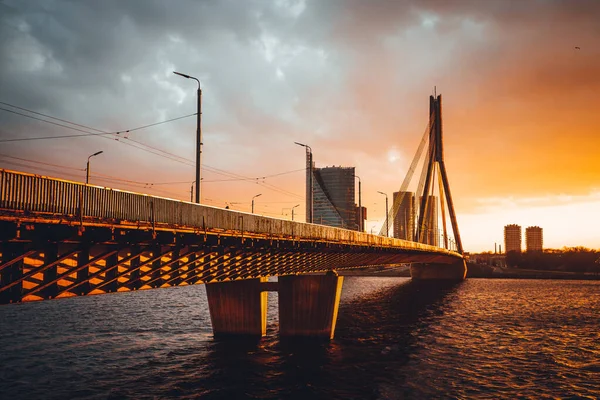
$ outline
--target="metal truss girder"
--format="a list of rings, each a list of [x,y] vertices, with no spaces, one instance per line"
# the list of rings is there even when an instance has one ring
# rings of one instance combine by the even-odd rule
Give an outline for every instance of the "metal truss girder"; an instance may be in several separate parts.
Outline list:
[[[198,264],[188,272],[189,274],[198,270],[203,270],[205,266],[206,266],[214,262],[218,262],[218,258],[219,259],[225,256],[222,254],[219,255],[219,250],[207,253],[203,258],[207,257],[211,258],[207,261],[202,261],[199,266]],[[189,283],[193,278],[198,278],[198,275],[193,275],[186,278],[179,284],[185,283]],[[192,284],[200,282],[204,282],[204,274],[202,274],[198,281]]]
[[[257,275],[267,276],[270,274],[275,274],[280,269],[282,264],[287,262],[297,253],[294,251],[286,251],[280,252],[275,254],[263,267],[255,269]]]
[[[0,272],[4,269],[16,263],[17,263],[25,258],[30,256],[36,253],[38,253],[38,251],[34,250],[30,250],[0,265]]]
[[[95,263],[117,253],[119,250],[112,250],[107,252],[106,252],[101,255],[96,257],[85,264],[63,273],[56,277],[56,279],[52,282],[47,283],[34,288],[24,294],[23,297],[33,295],[55,283],[64,278],[75,273],[77,273],[87,267],[89,267]],[[74,288],[85,282],[77,282],[78,284],[72,287]],[[70,291],[71,286],[68,286],[69,289],[64,291]]]
[[[29,236],[16,240],[2,236],[0,243],[8,249],[3,252],[0,273],[4,286],[0,288],[0,302],[19,301],[28,296],[52,298],[66,294],[82,295],[145,287],[172,286],[283,275],[322,272],[333,269],[343,269],[371,265],[410,262],[448,262],[457,255],[441,251],[437,253],[421,246],[394,247],[384,241],[373,239],[363,243],[299,240],[293,237],[243,237],[224,233],[219,236],[213,232],[204,235],[174,227],[153,238],[146,232],[136,234],[131,227],[117,227],[118,221],[109,226],[84,226],[79,236],[73,236],[73,230],[80,226],[69,226],[59,231],[64,242],[48,242],[42,235],[52,233],[52,226],[59,223],[33,219],[17,230]],[[149,239],[142,242],[130,242],[130,238]],[[89,260],[90,252],[101,255]],[[31,266],[27,256],[36,260]],[[77,265],[65,260],[77,260]],[[45,260],[40,260],[43,253]]]
[[[193,260],[187,262],[182,265],[179,266],[178,270],[180,270],[185,267],[187,267],[192,264],[196,262],[198,262],[198,253],[201,253],[202,258],[203,257],[211,255],[209,254],[211,253],[207,253],[203,250],[200,251],[196,250],[194,256],[197,257]],[[189,273],[194,271],[194,269],[190,269],[185,271],[185,274],[179,274],[178,276],[171,278],[163,283],[163,285],[166,284],[171,284],[176,278],[183,279],[185,279],[180,276],[182,275],[186,275]],[[182,281],[177,284],[180,285],[184,282],[182,279]]]
[[[105,286],[113,282],[118,281],[118,279],[134,271],[139,270],[149,264],[151,264],[157,261],[160,261],[161,258],[168,254],[172,253],[175,249],[171,249],[163,253],[162,248],[159,255],[153,255],[153,257],[139,265],[117,274],[110,279],[105,281],[101,284],[94,287],[94,290],[100,290],[100,288]],[[125,263],[122,261],[116,264],[118,265],[112,266],[105,271],[113,270],[120,265]]]
[[[298,252],[286,252],[286,253],[274,258],[273,262],[268,265],[270,266],[266,268],[259,272],[259,275],[263,276],[267,276],[280,275],[283,273],[284,266],[292,263],[294,258],[297,257]]]
[[[284,266],[282,272],[286,273],[287,272],[302,270],[305,270],[313,272],[319,270],[319,258],[323,256],[318,253],[312,252],[305,252],[301,253],[297,253],[295,260],[288,265]]]
[[[227,264],[227,266],[222,268],[223,269],[220,274],[216,275],[213,280],[220,281],[226,280],[224,278],[228,276],[226,275],[232,271],[231,267],[228,266],[231,264]],[[247,255],[240,260],[239,261],[250,259],[256,255],[258,253],[254,252]],[[246,253],[248,252],[244,251],[241,251],[236,254],[236,255],[230,258],[234,258]],[[230,260],[225,260],[224,263],[226,263]],[[229,268],[225,271],[224,268]]]
[[[241,272],[238,277],[241,279],[245,279],[251,276],[253,272],[252,271],[257,269],[257,265],[258,266],[263,264],[275,256],[275,254],[280,253],[277,251],[268,251],[265,253],[259,253],[259,257],[252,258],[244,261],[241,268],[245,268],[245,273]]]
[[[40,268],[33,267],[31,271],[24,275],[19,279],[8,284],[4,286],[0,287],[0,293],[24,281],[29,279],[35,275],[43,272],[59,264],[63,261],[71,257],[80,251],[80,247],[73,251],[68,251],[64,254],[60,256],[55,260],[39,267]],[[51,283],[57,282],[54,279]]]
[[[271,271],[274,263],[278,262],[281,257],[286,257],[293,252],[288,251],[276,251],[270,252],[269,256],[263,263],[259,263],[255,265],[250,267],[247,272],[242,279],[255,278],[260,277],[269,276],[266,271]]]
[[[173,269],[169,270],[164,274],[158,274],[152,279],[148,281],[143,281],[143,278],[146,277],[151,276],[164,268],[169,267],[178,262],[182,259],[198,252],[194,250],[190,250],[182,255],[180,254],[176,257],[168,262],[159,266],[158,269],[152,269],[143,274],[139,274],[137,277],[130,279],[126,282],[126,286],[130,285],[137,282],[141,282],[144,284],[141,286],[149,285],[157,281],[163,277],[163,276],[168,275],[174,271]],[[136,271],[139,271],[142,265],[134,267],[131,271],[124,271],[119,278]],[[162,258],[167,253],[165,253],[160,257]],[[175,252],[175,249],[170,252]],[[180,268],[178,266],[177,270]]]
[[[233,279],[239,278],[242,270],[248,265],[256,259],[259,259],[265,254],[259,251],[257,251],[252,253],[249,256],[242,259],[236,262],[235,266],[232,271],[235,271],[235,275],[232,275]]]
[[[329,257],[325,257],[317,263],[317,268],[319,268],[314,270],[316,271],[332,270],[339,267],[343,258],[343,254],[337,253],[332,253]]]
[[[76,287],[80,286],[86,282],[90,282],[90,292],[97,289],[98,285],[92,287],[91,280],[96,278],[103,274],[105,274],[109,271],[119,267],[120,265],[125,263],[139,256],[145,252],[145,250],[141,250],[140,252],[124,258],[108,268],[100,269],[96,272],[89,276],[87,281],[76,282],[71,285],[65,288],[57,295],[59,296],[64,293],[69,292]],[[116,250],[116,253],[111,254],[103,258],[105,259],[119,254],[117,253],[124,249],[120,249],[121,250]]]
[[[206,276],[203,275],[203,281],[208,282],[223,281],[222,277],[229,271],[227,268],[231,262],[230,260],[235,258],[245,253],[246,250],[237,249],[233,248],[229,248],[224,251],[221,257],[218,257],[210,262],[211,266],[206,272]]]

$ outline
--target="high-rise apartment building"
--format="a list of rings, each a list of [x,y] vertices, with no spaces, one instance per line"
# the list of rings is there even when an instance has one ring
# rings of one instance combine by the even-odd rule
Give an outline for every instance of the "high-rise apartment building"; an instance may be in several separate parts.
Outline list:
[[[511,224],[504,227],[504,232],[505,252],[507,253],[512,251],[521,252],[521,245],[522,241],[521,230],[521,226],[515,224]]]
[[[415,215],[415,194],[412,192],[401,191],[403,192],[393,192],[393,210],[397,211],[393,215],[393,237],[410,241],[414,241]]]
[[[435,246],[439,245],[438,219],[437,196],[429,195],[426,197],[424,217],[423,218],[419,242]],[[422,202],[423,198],[421,195],[420,202]]]
[[[543,228],[536,226],[531,226],[526,228],[525,234],[526,242],[526,252],[537,251],[543,251]]]
[[[358,230],[358,219],[356,218],[357,208],[355,204],[355,167],[325,167],[325,168],[312,168],[313,178],[313,223],[320,224],[348,229]]]

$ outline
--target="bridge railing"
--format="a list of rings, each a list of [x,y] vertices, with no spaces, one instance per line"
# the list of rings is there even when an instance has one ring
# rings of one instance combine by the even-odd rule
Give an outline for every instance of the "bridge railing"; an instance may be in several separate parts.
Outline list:
[[[454,238],[450,235],[444,233],[444,230],[441,229],[425,228],[422,238],[422,243],[429,244],[434,246],[439,247],[447,248],[453,251],[457,251],[457,246]]]
[[[69,217],[73,219],[87,217],[97,218],[105,222],[132,222],[159,223],[210,231],[215,230],[233,231],[237,234],[251,233],[275,237],[285,236],[304,239],[345,242],[382,246],[397,246],[425,250],[440,250],[439,247],[327,226],[283,220],[187,202],[125,191],[8,170],[0,169],[0,209],[60,215]]]

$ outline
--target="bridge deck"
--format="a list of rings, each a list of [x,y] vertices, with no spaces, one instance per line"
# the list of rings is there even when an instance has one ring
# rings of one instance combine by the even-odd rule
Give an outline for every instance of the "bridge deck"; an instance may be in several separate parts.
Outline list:
[[[325,226],[278,219],[169,199],[0,169],[0,303],[211,282],[324,271],[374,265],[385,265],[412,262],[426,262],[451,263],[462,257],[459,253],[424,244]]]

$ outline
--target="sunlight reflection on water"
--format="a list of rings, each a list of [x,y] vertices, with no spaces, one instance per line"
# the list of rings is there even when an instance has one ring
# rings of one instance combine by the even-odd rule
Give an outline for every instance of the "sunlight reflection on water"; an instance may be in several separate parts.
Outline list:
[[[346,277],[335,340],[330,343],[307,341],[280,341],[277,332],[277,293],[269,293],[268,336],[260,340],[213,340],[203,285],[4,306],[0,307],[0,397],[10,399],[53,398],[336,398],[363,398],[486,397],[497,398],[586,396],[595,399],[600,393],[600,321],[600,282],[580,281],[501,280],[472,279],[456,285],[421,285],[404,278]]]

